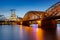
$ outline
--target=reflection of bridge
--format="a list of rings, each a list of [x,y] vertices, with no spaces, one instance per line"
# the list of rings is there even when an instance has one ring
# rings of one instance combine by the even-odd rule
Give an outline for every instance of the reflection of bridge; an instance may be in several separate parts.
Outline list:
[[[28,25],[29,24],[29,25],[34,23],[38,23],[39,26],[41,27],[41,26],[44,26],[45,27],[46,26],[47,28],[51,28],[52,27],[52,28],[56,28],[56,25],[57,23],[56,23],[58,21],[58,19],[60,19],[60,2],[57,3],[48,9],[48,10],[46,10],[46,12],[41,12],[41,11],[31,11],[26,14],[25,14],[25,16],[23,17],[23,25]],[[48,26],[48,27],[47,26]],[[52,26],[53,26],[53,27]]]

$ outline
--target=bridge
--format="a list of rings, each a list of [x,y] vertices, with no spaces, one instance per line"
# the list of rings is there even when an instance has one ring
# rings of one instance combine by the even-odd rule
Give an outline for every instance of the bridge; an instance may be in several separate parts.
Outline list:
[[[42,11],[31,11],[27,12],[23,18],[23,23],[21,24],[25,25],[36,24],[38,24],[39,27],[46,28],[56,28],[57,24],[57,23],[60,19],[60,2],[59,2],[55,4],[49,8],[45,11],[44,12]]]

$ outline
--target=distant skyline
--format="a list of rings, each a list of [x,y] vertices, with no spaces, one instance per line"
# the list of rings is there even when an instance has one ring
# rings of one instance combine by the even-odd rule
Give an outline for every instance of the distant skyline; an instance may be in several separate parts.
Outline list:
[[[54,4],[60,1],[58,0],[0,0],[0,15],[4,15],[8,17],[11,15],[10,12],[11,14],[10,9],[16,9],[16,15],[20,17],[22,17],[29,11],[45,11],[46,10]]]

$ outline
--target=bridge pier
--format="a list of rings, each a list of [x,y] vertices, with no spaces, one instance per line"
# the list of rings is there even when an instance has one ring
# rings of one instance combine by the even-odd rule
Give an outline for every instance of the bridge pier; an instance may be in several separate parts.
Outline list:
[[[47,20],[45,19],[41,21],[41,27],[39,24],[38,27],[39,27],[47,29],[52,28],[56,29],[57,25],[57,21],[55,20]]]
[[[23,21],[22,25],[26,26],[30,26],[30,25],[29,21]]]

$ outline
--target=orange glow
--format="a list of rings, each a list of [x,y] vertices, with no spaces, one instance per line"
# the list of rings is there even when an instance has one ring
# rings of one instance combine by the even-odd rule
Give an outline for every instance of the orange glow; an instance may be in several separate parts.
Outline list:
[[[22,25],[22,22],[21,23]]]
[[[42,29],[38,29],[38,31],[36,33],[36,40],[43,40],[44,39],[43,36],[43,30]]]
[[[41,20],[36,21],[38,22],[38,26],[41,26]]]
[[[20,26],[20,36],[21,40],[23,37],[22,26],[21,24]]]
[[[44,40],[44,34],[43,36],[44,31],[40,28],[33,28],[33,34],[35,39],[38,40]]]
[[[25,30],[25,31],[30,33],[32,30],[32,28],[31,27],[27,27],[26,25]]]

